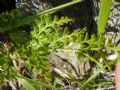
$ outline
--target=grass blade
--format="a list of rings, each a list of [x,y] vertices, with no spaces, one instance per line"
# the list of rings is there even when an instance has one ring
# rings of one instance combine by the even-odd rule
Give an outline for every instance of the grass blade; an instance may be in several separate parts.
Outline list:
[[[104,34],[106,24],[107,22],[110,11],[111,6],[112,2],[112,0],[101,0],[101,5],[99,14],[98,19],[98,35],[102,34],[103,32]]]
[[[26,90],[36,90],[28,81],[23,78],[17,77],[17,79],[23,86]]]
[[[35,15],[26,17],[21,20],[16,21],[16,25],[12,26],[5,26],[5,28],[3,28],[3,31],[0,27],[0,32],[5,31],[7,31],[13,28],[16,28],[22,26],[26,24],[28,24],[32,22],[37,18],[40,18],[38,17],[44,14],[52,13],[60,10],[64,8],[72,5],[77,3],[81,1],[82,0],[74,0],[65,4],[63,4],[61,5],[47,10],[39,13]]]
[[[96,71],[88,80],[87,78],[87,81],[83,83],[83,84],[80,88],[80,90],[85,90],[85,89],[90,81],[91,81],[99,74],[100,70]]]

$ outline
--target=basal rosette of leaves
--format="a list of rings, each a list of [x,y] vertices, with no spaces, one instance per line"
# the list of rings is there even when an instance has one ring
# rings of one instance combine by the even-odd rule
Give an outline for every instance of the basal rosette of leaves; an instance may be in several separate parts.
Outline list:
[[[57,16],[56,16],[53,18],[51,18],[51,15],[45,15],[39,18],[41,19],[37,20],[36,19],[36,23],[34,25],[34,29],[31,33],[32,40],[30,42],[28,46],[31,50],[31,55],[34,55],[34,57],[29,57],[28,58],[29,64],[35,66],[35,71],[37,68],[38,72],[39,70],[43,73],[42,74],[46,76],[49,73],[45,73],[46,69],[48,71],[50,70],[48,58],[48,54],[52,52],[57,52],[61,51],[63,52],[65,51],[76,52],[76,57],[77,55],[78,59],[84,58],[88,58],[91,62],[93,62],[97,65],[98,69],[83,85],[81,88],[85,88],[86,84],[88,83],[99,74],[100,71],[105,71],[106,66],[111,72],[111,65],[115,64],[114,63],[114,61],[110,62],[108,60],[108,55],[107,51],[110,50],[112,50],[119,51],[119,47],[112,47],[111,43],[106,41],[104,37],[104,36],[96,38],[96,36],[92,35],[91,39],[88,38],[88,33],[86,29],[85,28],[82,30],[76,30],[72,33],[69,33],[69,31],[67,28],[63,28],[60,26],[71,21],[72,20],[66,17],[61,17],[59,20]],[[102,57],[103,61],[101,64],[99,61]],[[92,51],[94,55],[90,54],[91,50]],[[70,45],[71,41],[74,44]],[[29,58],[30,58],[32,59],[30,60]]]

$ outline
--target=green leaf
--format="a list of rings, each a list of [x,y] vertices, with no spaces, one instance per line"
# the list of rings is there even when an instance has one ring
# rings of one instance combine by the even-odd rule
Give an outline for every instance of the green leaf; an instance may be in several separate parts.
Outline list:
[[[85,89],[89,83],[91,81],[99,74],[100,70],[96,70],[98,71],[94,71],[96,72],[88,79],[81,85],[80,90],[85,90]]]
[[[80,0],[74,0],[72,1],[59,6],[46,10],[35,15],[26,17],[22,19],[19,19],[11,23],[16,23],[14,25],[10,26],[6,24],[8,26],[6,26],[2,28],[0,28],[0,30],[4,29],[4,31],[7,31],[13,28],[17,28],[18,27],[23,26],[32,22],[36,19],[40,18],[41,15],[43,15],[55,12],[67,7],[80,2]]]
[[[26,90],[36,90],[28,81],[22,78],[18,77],[17,78],[17,79],[23,86]]]
[[[63,34],[64,36],[69,34],[69,31],[67,27],[65,27]]]
[[[53,22],[57,22],[59,19],[57,15],[55,15]]]
[[[104,33],[106,24],[107,22],[110,11],[111,6],[112,2],[112,0],[101,0],[101,5],[99,14],[98,19],[98,35],[102,35],[100,34]]]

